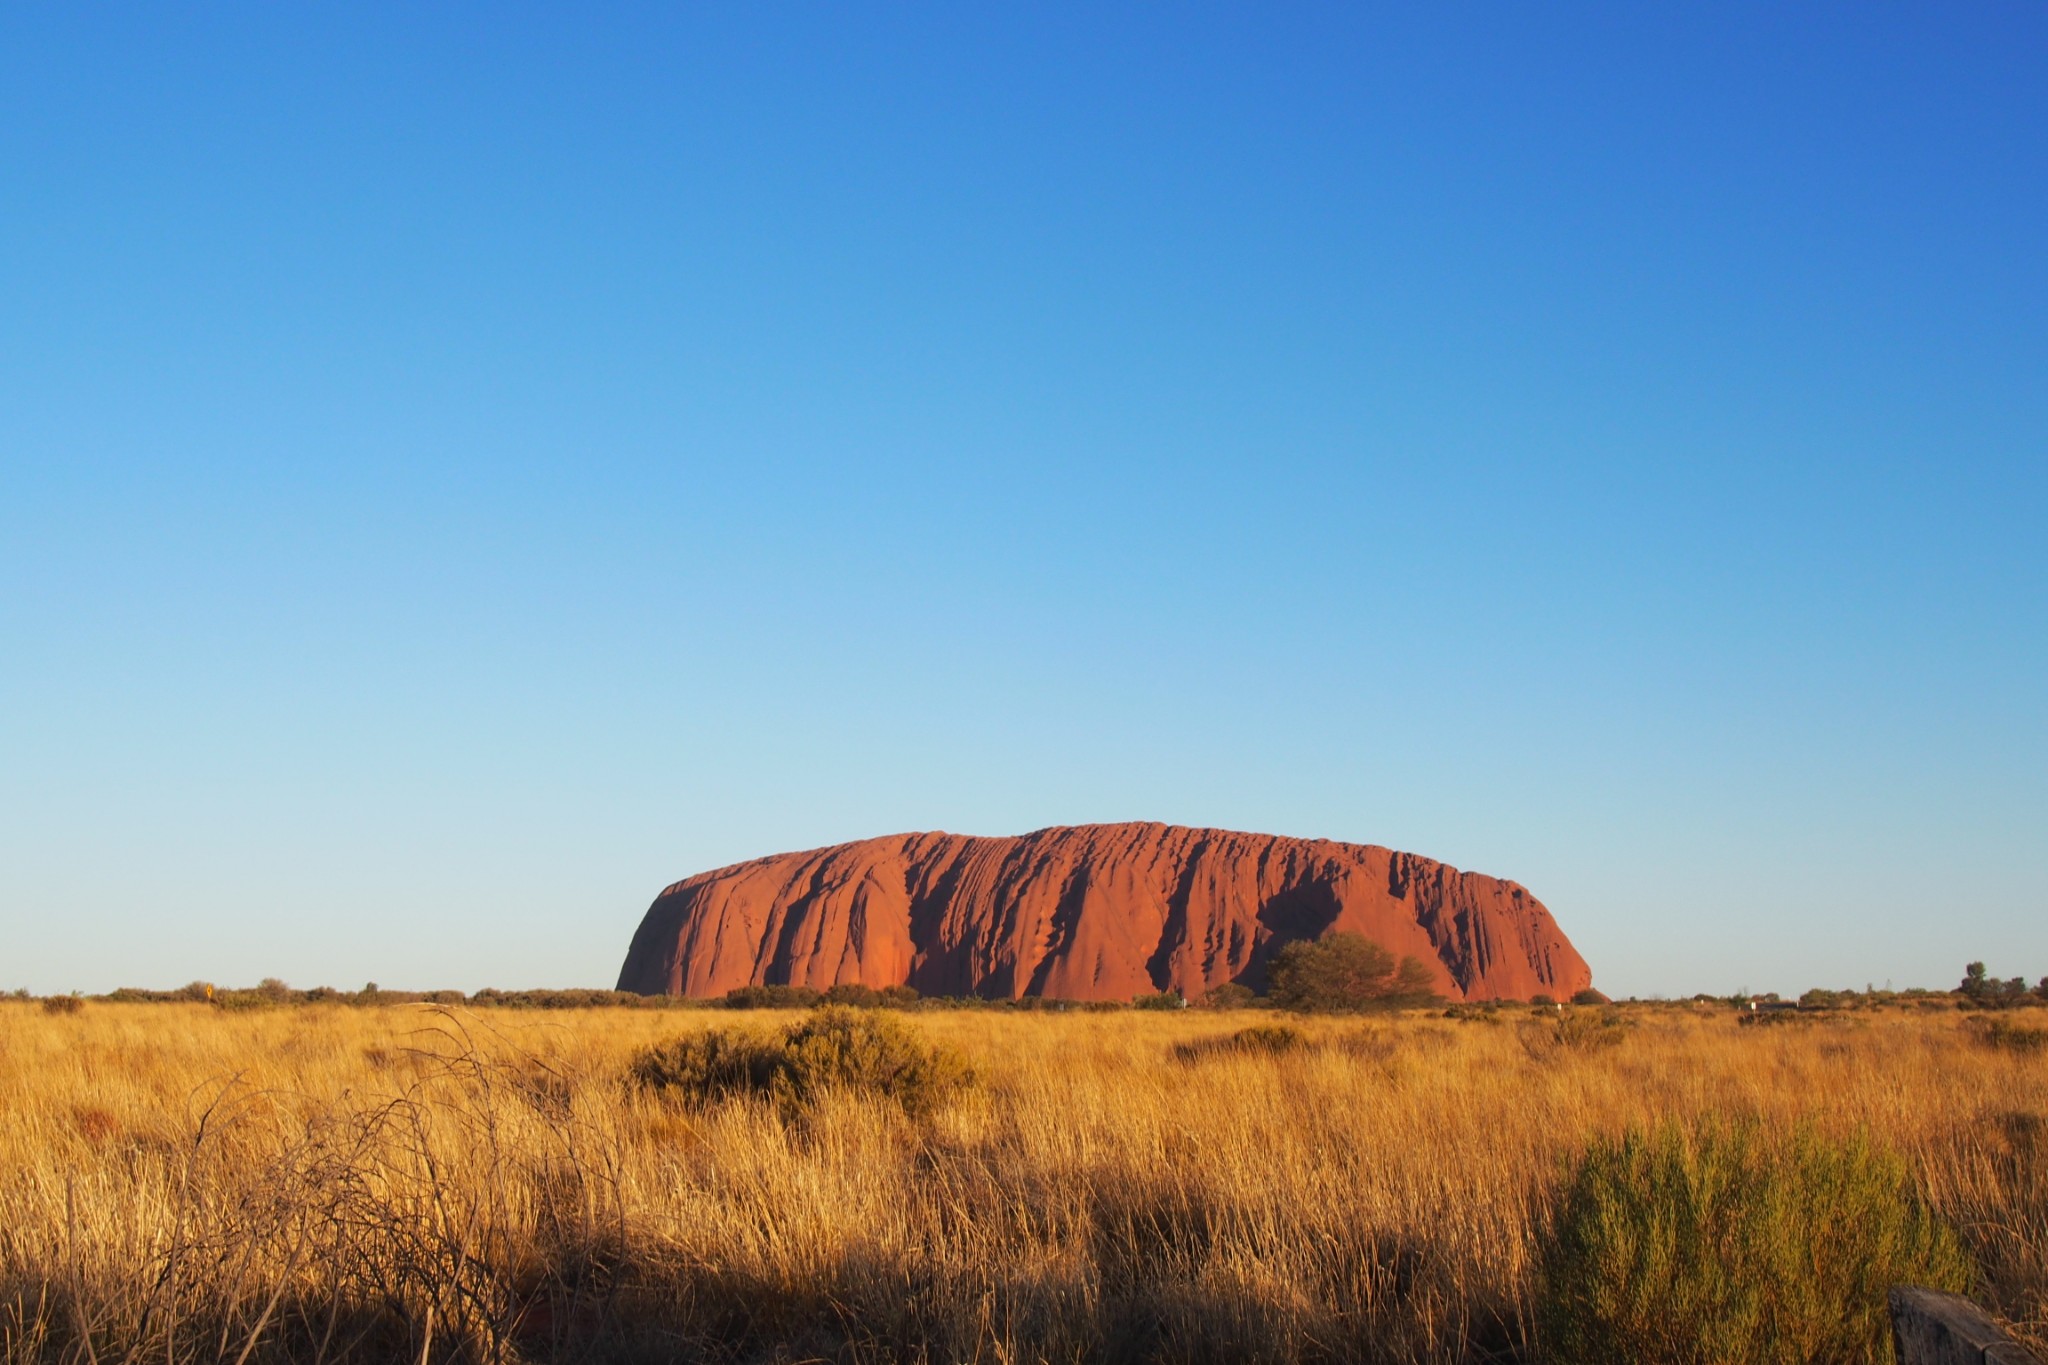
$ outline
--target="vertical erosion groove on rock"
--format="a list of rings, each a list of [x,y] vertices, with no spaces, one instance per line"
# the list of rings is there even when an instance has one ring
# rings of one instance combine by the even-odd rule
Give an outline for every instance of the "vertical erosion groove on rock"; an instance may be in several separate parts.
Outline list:
[[[1174,988],[1191,998],[1227,981],[1262,987],[1266,961],[1283,944],[1333,931],[1355,932],[1431,966],[1440,992],[1451,1000],[1565,996],[1590,984],[1591,972],[1541,902],[1520,885],[1375,846],[1143,823],[1051,828],[1012,838],[911,833],[768,857],[699,874],[670,886],[653,902],[634,937],[619,978],[620,989],[706,997],[754,984],[910,986],[925,994],[1113,1000]]]

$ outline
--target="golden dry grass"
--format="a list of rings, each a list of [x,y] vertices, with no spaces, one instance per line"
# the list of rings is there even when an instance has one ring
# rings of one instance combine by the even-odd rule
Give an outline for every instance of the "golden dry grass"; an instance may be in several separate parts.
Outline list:
[[[846,1096],[792,1118],[744,1098],[693,1111],[636,1093],[622,1081],[634,1050],[689,1029],[734,1024],[733,1014],[618,1011],[548,1014],[322,1007],[231,1013],[200,1005],[92,1005],[71,1016],[0,1003],[0,1353],[9,1361],[375,1360],[388,1359],[1460,1360],[1535,1357],[1535,1247],[1569,1161],[1591,1137],[1657,1121],[1742,1116],[1867,1132],[1899,1153],[1978,1260],[1981,1296],[2026,1330],[2048,1329],[2048,1054],[1989,1044],[1955,1013],[1878,1013],[1775,1028],[1738,1028],[1726,1013],[1643,1008],[1614,1044],[1517,1009],[1488,1024],[1428,1016],[1295,1022],[1310,1044],[1277,1052],[1188,1047],[1272,1016],[1150,1012],[1095,1014],[919,1013],[916,1027],[968,1054],[984,1084],[926,1121]]]

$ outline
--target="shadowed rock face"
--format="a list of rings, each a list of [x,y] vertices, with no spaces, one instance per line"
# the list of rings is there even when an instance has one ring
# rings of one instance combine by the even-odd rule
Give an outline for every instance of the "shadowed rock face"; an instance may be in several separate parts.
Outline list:
[[[1265,964],[1278,946],[1334,929],[1356,932],[1433,967],[1441,993],[1452,999],[1524,999],[1541,992],[1561,999],[1591,983],[1591,973],[1543,905],[1519,885],[1373,846],[1141,823],[1049,828],[1014,838],[912,833],[768,857],[699,874],[668,887],[652,904],[634,937],[617,984],[625,991],[711,996],[750,984],[910,986],[925,994],[1112,1000],[1175,987],[1191,998],[1227,981],[1263,988]]]

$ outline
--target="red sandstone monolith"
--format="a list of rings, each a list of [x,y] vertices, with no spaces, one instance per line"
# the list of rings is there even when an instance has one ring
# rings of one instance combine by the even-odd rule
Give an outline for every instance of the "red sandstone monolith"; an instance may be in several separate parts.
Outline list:
[[[703,997],[755,984],[910,986],[923,994],[1115,1000],[1175,988],[1192,1000],[1226,981],[1262,988],[1266,961],[1281,945],[1334,930],[1354,932],[1430,966],[1442,995],[1455,1000],[1565,998],[1591,984],[1591,972],[1540,901],[1519,885],[1375,846],[1143,823],[1048,828],[1014,838],[913,833],[767,857],[699,874],[666,888],[646,912],[620,972],[619,989]]]

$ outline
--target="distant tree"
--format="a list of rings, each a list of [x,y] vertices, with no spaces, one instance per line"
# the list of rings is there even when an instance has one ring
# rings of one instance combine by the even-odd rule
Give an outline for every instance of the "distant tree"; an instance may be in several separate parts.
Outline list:
[[[1966,972],[1956,991],[1969,1003],[1984,1008],[2006,1008],[2025,1003],[2030,993],[2024,978],[2016,977],[2004,981],[1988,977],[1983,962],[1974,962],[1966,965]]]
[[[1582,1006],[1606,1005],[1612,1003],[1610,997],[1592,987],[1586,987],[1574,993],[1570,1000],[1572,1004]]]
[[[1296,1011],[1355,1011],[1426,1003],[1436,998],[1433,978],[1427,967],[1415,956],[1405,956],[1397,962],[1387,949],[1355,933],[1333,932],[1318,940],[1290,943],[1277,952],[1268,967],[1269,994],[1275,1006]]]

